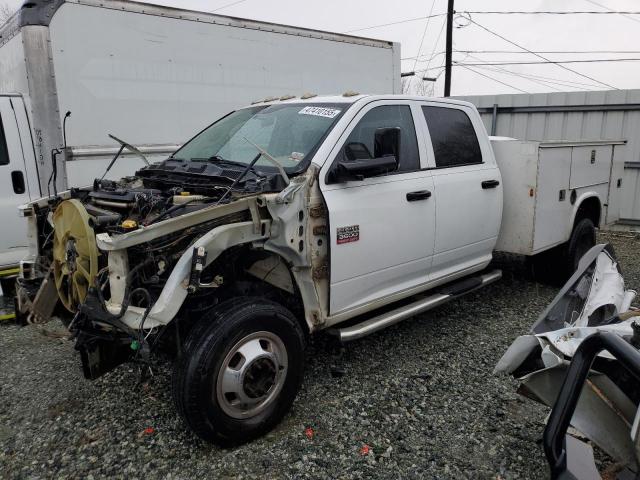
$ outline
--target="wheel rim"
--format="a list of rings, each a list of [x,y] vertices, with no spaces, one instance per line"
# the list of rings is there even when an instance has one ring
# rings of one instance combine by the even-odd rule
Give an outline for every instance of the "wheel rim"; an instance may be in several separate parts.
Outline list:
[[[232,347],[225,358],[218,373],[215,393],[217,401],[224,412],[231,417],[241,419],[249,418],[257,415],[266,409],[276,398],[282,389],[286,378],[287,370],[287,353],[284,344],[280,338],[272,332],[260,331],[251,334],[243,338]]]

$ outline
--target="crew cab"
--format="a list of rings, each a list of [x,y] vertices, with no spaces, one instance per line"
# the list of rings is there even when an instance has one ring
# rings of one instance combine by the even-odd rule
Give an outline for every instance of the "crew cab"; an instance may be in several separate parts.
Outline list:
[[[170,352],[175,358],[173,385],[176,407],[191,429],[205,440],[226,444],[246,441],[270,430],[290,408],[302,379],[307,336],[326,329],[343,341],[354,340],[500,279],[501,271],[488,268],[500,234],[514,236],[501,244],[527,256],[547,252],[572,261],[595,242],[594,226],[599,220],[599,203],[581,209],[580,201],[599,198],[600,187],[583,187],[557,200],[563,204],[555,209],[537,194],[544,191],[540,171],[554,165],[537,156],[540,145],[496,138],[506,156],[503,176],[475,106],[461,101],[392,95],[372,96],[347,93],[341,96],[320,97],[309,94],[284,100],[259,102],[231,113],[204,129],[163,162],[152,164],[118,181],[97,179],[92,186],[73,189],[22,207],[30,226],[31,254],[22,264],[17,304],[22,316],[34,323],[47,320],[58,302],[66,309],[87,378],[96,378],[126,360],[148,363],[158,351]],[[546,216],[554,221],[551,234],[538,239]],[[503,199],[504,178],[514,179],[510,198]]]

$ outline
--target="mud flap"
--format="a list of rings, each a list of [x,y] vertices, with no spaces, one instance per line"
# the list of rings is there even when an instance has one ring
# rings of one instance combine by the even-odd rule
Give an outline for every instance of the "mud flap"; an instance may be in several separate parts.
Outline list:
[[[75,348],[80,352],[84,376],[88,379],[94,380],[129,360],[132,353],[129,340],[123,339],[119,341],[109,336],[109,338],[103,338],[82,332],[78,336]]]

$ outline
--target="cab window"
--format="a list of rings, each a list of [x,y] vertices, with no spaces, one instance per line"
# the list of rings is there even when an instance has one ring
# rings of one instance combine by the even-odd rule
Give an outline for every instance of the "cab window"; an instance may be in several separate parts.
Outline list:
[[[0,165],[9,165],[9,156],[8,151],[4,129],[1,116],[0,119]]]
[[[428,106],[423,106],[422,110],[426,120],[430,135],[435,157],[436,167],[443,168],[482,163],[482,155],[476,134],[470,119],[466,113],[460,109]]]
[[[410,106],[406,105],[386,105],[376,107],[367,112],[352,131],[345,144],[348,152],[343,151],[343,155],[347,157],[368,158],[374,159],[377,155],[396,154],[397,166],[392,172],[407,172],[420,170],[420,162],[418,146],[415,128]],[[393,135],[385,135],[385,133],[392,133],[394,128],[399,136],[399,140],[397,148],[385,145]],[[347,162],[351,158],[346,158]]]

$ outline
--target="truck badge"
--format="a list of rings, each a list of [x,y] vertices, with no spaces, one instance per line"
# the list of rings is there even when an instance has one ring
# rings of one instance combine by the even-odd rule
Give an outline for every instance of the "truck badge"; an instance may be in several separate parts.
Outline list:
[[[354,225],[350,226],[342,227],[337,228],[337,244],[342,244],[354,242],[359,241],[359,225]]]

